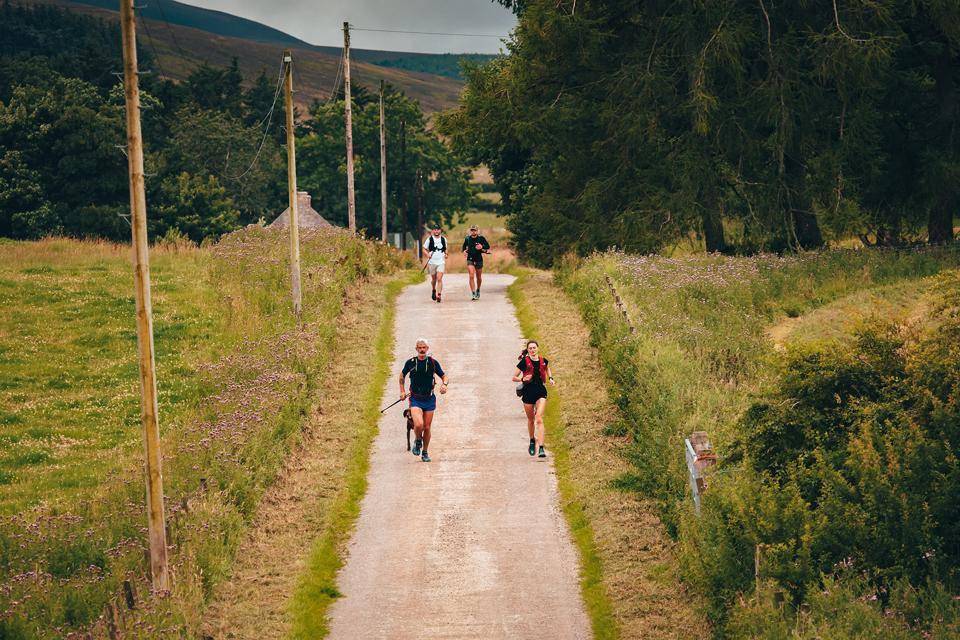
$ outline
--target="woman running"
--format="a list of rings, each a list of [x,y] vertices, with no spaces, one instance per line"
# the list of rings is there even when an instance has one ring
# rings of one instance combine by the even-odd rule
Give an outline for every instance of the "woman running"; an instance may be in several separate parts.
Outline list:
[[[547,396],[546,381],[555,384],[547,359],[540,356],[538,342],[530,340],[522,352],[513,378],[513,382],[523,382],[523,387],[521,396],[528,423],[528,430],[530,439],[528,451],[530,456],[534,456],[538,451],[538,457],[545,458],[546,454],[544,446],[544,425],[543,418]]]

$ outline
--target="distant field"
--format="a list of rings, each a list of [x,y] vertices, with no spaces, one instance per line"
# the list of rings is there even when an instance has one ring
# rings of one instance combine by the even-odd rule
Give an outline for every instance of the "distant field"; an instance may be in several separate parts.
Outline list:
[[[499,272],[515,261],[515,256],[508,245],[510,234],[505,227],[505,219],[493,213],[474,211],[466,213],[463,221],[455,225],[445,232],[446,236],[450,239],[453,245],[453,250],[449,254],[447,262],[447,270],[452,272],[461,271],[466,271],[466,261],[460,250],[463,241],[469,233],[469,227],[474,224],[478,225],[480,234],[486,238],[491,246],[491,255],[485,256],[484,271],[489,272]]]

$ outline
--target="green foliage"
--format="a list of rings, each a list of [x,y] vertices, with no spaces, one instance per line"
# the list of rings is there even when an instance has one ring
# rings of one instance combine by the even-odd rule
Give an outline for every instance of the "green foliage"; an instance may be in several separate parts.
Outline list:
[[[167,178],[161,185],[162,201],[168,203],[160,207],[154,229],[156,234],[166,233],[172,230],[180,231],[197,243],[207,238],[216,238],[236,228],[238,222],[239,214],[226,192],[214,176],[210,175],[205,179],[185,173]]]
[[[122,148],[125,140],[123,90],[109,71],[121,68],[118,32],[103,21],[47,7],[14,7],[3,4],[0,36],[10,35],[11,47],[0,37],[0,165],[0,237],[33,238],[56,234],[121,240],[129,236],[127,170]],[[175,229],[197,242],[273,216],[285,207],[287,198],[282,99],[277,100],[277,81],[262,72],[246,92],[236,58],[225,69],[202,64],[181,84],[141,76],[141,106],[146,158],[148,216],[151,238]],[[459,160],[427,126],[418,103],[391,89],[387,95],[391,227],[413,228],[416,218],[415,173],[423,170],[425,218],[449,221],[471,204],[468,177]],[[313,191],[315,207],[330,221],[346,226],[343,101],[315,105],[309,118],[297,127],[300,188]],[[371,93],[357,86],[354,97],[354,138],[358,224],[372,236],[379,233],[380,207],[378,106]],[[406,157],[399,153],[401,119],[406,123]],[[150,57],[141,57],[141,68],[149,67]]]
[[[386,136],[392,149],[404,148],[406,153],[387,153],[388,197],[388,224],[390,228],[415,229],[417,216],[416,172],[419,168],[423,174],[424,223],[436,220],[449,224],[470,206],[472,192],[469,183],[469,174],[458,156],[452,153],[437,136],[426,128],[426,121],[418,103],[389,87],[385,92]],[[313,194],[312,206],[326,219],[343,226],[347,224],[346,169],[343,149],[345,136],[344,101],[340,100],[313,104],[297,143],[299,185]],[[357,225],[372,237],[380,231],[380,174],[379,99],[363,89],[353,94],[353,140],[355,171]]]
[[[766,334],[769,324],[788,314],[797,315],[859,290],[928,275],[958,264],[954,251],[901,252],[873,250],[743,258],[701,256],[677,259],[606,254],[562,263],[557,278],[580,304],[612,384],[612,396],[625,416],[623,431],[634,441],[629,456],[636,469],[619,484],[656,501],[665,525],[678,539],[679,557],[687,583],[707,597],[718,635],[734,638],[874,637],[867,632],[889,617],[902,637],[917,637],[920,631],[957,630],[960,611],[948,595],[957,587],[957,505],[947,497],[957,486],[958,396],[960,274],[953,270],[936,277],[937,304],[924,328],[907,330],[884,323],[864,326],[855,341],[789,347],[783,356],[774,351]],[[721,458],[719,471],[710,477],[699,518],[690,509],[681,439],[694,430],[706,430]],[[632,334],[612,300],[604,278],[610,277],[625,301],[636,332]],[[754,559],[759,546],[761,593],[755,593]],[[858,615],[832,615],[845,605]]]
[[[467,84],[459,108],[438,118],[438,127],[460,151],[488,164],[495,176],[521,256],[546,265],[570,249],[583,255],[614,246],[645,252],[697,236],[708,251],[743,252],[819,246],[828,237],[862,236],[869,244],[894,245],[922,238],[925,224],[930,242],[949,241],[960,197],[955,186],[960,152],[960,104],[953,89],[960,81],[956,2],[887,0],[868,4],[830,0],[783,4],[728,1],[691,3],[612,1],[607,2],[502,1],[520,16],[505,57],[466,70]]]

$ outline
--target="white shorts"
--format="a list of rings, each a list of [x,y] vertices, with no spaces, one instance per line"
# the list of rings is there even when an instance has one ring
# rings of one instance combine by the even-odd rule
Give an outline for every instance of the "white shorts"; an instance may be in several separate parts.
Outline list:
[[[428,263],[427,268],[429,274],[434,275],[438,273],[445,273],[445,264],[434,264]]]

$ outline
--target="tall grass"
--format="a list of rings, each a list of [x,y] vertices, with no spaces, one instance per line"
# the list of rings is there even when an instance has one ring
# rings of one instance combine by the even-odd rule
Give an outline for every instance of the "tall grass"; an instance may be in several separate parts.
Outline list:
[[[734,449],[738,422],[756,394],[772,385],[779,356],[766,336],[767,327],[783,317],[794,317],[865,288],[929,276],[960,263],[958,251],[947,249],[918,251],[833,251],[782,257],[766,255],[744,258],[699,255],[680,258],[630,256],[620,253],[598,254],[584,261],[568,260],[558,268],[557,279],[580,305],[613,386],[615,399],[627,420],[616,431],[631,436],[633,470],[617,483],[655,499],[666,527],[679,538],[686,575],[714,603],[710,613],[721,635],[737,598],[753,589],[753,548],[738,549],[712,560],[701,555],[718,552],[719,546],[703,541],[716,532],[700,527],[689,500],[682,439],[692,431],[706,430],[722,458]],[[729,576],[698,572],[697,566],[712,562],[719,564],[733,558],[742,559],[742,566],[728,566]],[[622,296],[635,332],[630,329],[614,302],[605,278],[609,277]],[[721,473],[736,469],[737,461],[728,459]],[[748,503],[738,505],[748,519],[751,507]],[[728,481],[722,474],[712,481],[719,486]],[[739,585],[739,590],[728,590],[729,584]]]
[[[128,622],[140,636],[176,635],[198,629],[202,602],[228,570],[236,544],[259,499],[297,438],[319,376],[330,356],[332,332],[347,289],[366,277],[398,268],[401,258],[387,249],[336,231],[307,231],[301,234],[304,308],[302,325],[290,313],[286,236],[254,227],[228,236],[210,249],[161,248],[152,252],[165,489],[174,590],[167,599],[153,600]],[[141,593],[148,593],[144,552],[146,541],[135,361],[132,299],[121,284],[131,280],[126,248],[69,241],[3,245],[3,280],[50,277],[43,291],[55,291],[64,277],[77,295],[60,300],[62,315],[50,317],[28,286],[5,286],[3,299],[34,319],[18,337],[38,346],[35,353],[11,360],[4,350],[0,371],[14,366],[19,373],[3,390],[17,397],[16,414],[53,401],[57,413],[43,414],[49,433],[79,428],[88,447],[74,450],[69,467],[61,467],[54,458],[38,461],[29,474],[17,470],[0,495],[19,510],[0,519],[0,637],[51,638],[86,628],[102,629],[104,605],[118,597],[121,582],[129,578]],[[57,391],[44,395],[41,376],[27,376],[34,366],[44,372],[36,354],[62,354],[57,342],[64,339],[76,347],[76,355],[57,360],[69,392],[105,413],[83,412],[74,404],[56,405]],[[82,474],[85,483],[45,500],[47,484],[57,484],[60,473]]]

